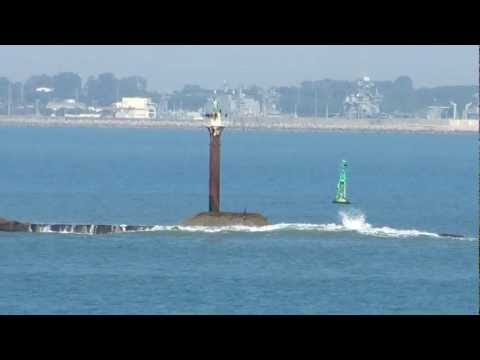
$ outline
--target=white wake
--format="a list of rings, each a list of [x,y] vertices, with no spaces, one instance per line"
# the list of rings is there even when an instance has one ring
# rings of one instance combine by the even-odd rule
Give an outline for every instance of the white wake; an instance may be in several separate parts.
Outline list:
[[[476,240],[473,238],[464,237],[460,235],[442,234],[414,229],[396,229],[388,226],[376,227],[368,223],[364,213],[358,210],[351,210],[338,212],[340,224],[332,223],[321,224],[303,223],[280,223],[258,227],[254,226],[233,225],[231,226],[217,226],[213,227],[205,226],[160,225],[140,225],[136,226],[118,225],[109,225],[113,233],[167,232],[194,233],[258,233],[281,232],[316,232],[320,233],[345,232],[354,232],[364,235],[378,237],[401,238],[421,237],[440,238],[457,238],[465,240]],[[95,234],[97,225],[59,225],[53,230],[54,225],[38,225],[34,232],[54,233],[87,234]]]
[[[236,225],[232,226],[212,227],[200,226],[184,226],[156,225],[144,231],[155,231],[159,232],[164,231],[196,232],[211,233],[246,232],[250,233],[298,231],[299,232],[355,232],[364,235],[379,237],[401,238],[418,237],[444,238],[455,237],[466,240],[476,240],[473,238],[469,238],[457,235],[439,234],[431,232],[414,229],[398,229],[386,226],[378,227],[373,226],[366,221],[365,214],[358,210],[353,210],[349,211],[339,211],[340,224],[332,223],[322,224],[300,223],[281,223],[270,225],[257,227]]]

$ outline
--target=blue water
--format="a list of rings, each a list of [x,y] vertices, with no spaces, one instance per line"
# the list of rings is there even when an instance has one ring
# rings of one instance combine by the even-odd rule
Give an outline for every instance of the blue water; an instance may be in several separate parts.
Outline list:
[[[478,139],[475,135],[387,134],[237,131],[226,129],[222,139],[222,210],[262,212],[274,226],[269,231],[253,232],[249,229],[225,230],[213,233],[198,229],[100,235],[13,233],[0,233],[0,314],[470,314],[478,312]],[[35,223],[128,224],[172,225],[208,207],[208,135],[206,130],[0,128],[0,216]],[[348,207],[332,204],[341,159],[349,160],[349,194],[353,204]],[[464,234],[464,239],[444,237],[440,233]]]

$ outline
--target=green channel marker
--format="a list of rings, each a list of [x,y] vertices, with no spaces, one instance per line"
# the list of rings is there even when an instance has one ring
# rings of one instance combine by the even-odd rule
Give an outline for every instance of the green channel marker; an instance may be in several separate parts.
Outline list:
[[[333,203],[340,204],[350,204],[349,200],[347,198],[347,173],[346,171],[348,166],[347,161],[343,160],[342,161],[340,168],[340,173],[339,180],[337,184],[337,188],[336,197]]]

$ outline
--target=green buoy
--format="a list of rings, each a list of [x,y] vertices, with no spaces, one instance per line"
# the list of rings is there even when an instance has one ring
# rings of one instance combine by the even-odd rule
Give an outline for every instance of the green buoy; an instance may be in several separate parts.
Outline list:
[[[337,185],[337,190],[335,199],[332,203],[341,204],[350,204],[350,203],[347,198],[347,189],[346,191],[347,183],[347,161],[343,160],[342,161],[340,168],[340,174],[339,179]]]

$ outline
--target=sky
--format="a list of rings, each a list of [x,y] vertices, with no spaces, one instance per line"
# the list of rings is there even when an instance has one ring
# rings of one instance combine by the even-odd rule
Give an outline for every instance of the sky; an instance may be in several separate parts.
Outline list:
[[[180,90],[185,84],[193,84],[212,89],[222,88],[224,80],[231,86],[248,86],[254,84],[264,87],[284,85],[298,85],[301,81],[329,79],[352,81],[367,74],[373,80],[394,80],[399,76],[406,75],[412,78],[415,88],[451,85],[478,85],[478,46],[452,45],[446,46],[420,45],[330,45],[326,46],[312,45],[293,46],[253,45],[196,45],[186,46],[166,45],[160,46],[120,45],[0,45],[0,77],[5,76],[14,81],[24,81],[31,75],[44,73],[51,75],[61,72],[77,72],[85,81],[88,76],[111,71],[118,77],[137,75],[147,78],[149,90],[166,91]]]

